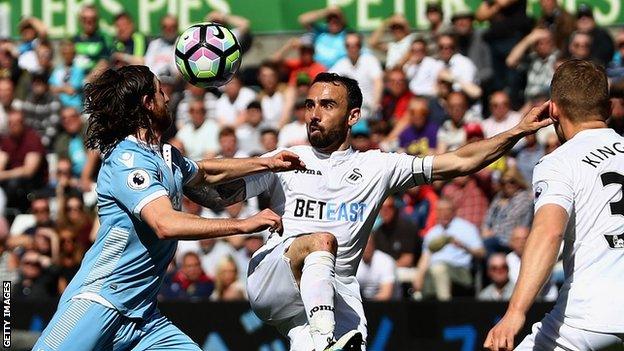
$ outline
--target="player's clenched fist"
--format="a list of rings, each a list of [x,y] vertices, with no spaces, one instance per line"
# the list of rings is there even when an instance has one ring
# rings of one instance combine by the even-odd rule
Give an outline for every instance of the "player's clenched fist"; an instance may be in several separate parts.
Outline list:
[[[525,320],[525,316],[521,313],[512,313],[508,312],[499,322],[496,326],[489,331],[483,346],[487,349],[493,351],[509,351],[513,350],[514,344],[514,339],[524,324]]]
[[[274,172],[291,171],[289,170],[305,169],[305,165],[298,155],[292,152],[288,151],[282,151],[268,159],[269,164],[268,165],[269,169]]]
[[[242,232],[246,234],[254,233],[262,231],[268,229],[272,232],[282,233],[283,229],[281,217],[271,210],[269,209],[264,209],[258,213],[246,219],[242,220],[241,227]]]

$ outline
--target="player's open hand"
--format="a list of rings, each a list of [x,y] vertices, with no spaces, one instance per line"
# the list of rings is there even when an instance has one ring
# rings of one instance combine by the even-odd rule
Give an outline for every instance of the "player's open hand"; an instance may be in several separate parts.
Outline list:
[[[524,324],[525,320],[524,314],[507,312],[497,325],[489,331],[483,346],[487,349],[493,351],[511,351],[514,347],[514,339]]]
[[[298,155],[290,151],[284,150],[269,158],[268,162],[268,166],[271,171],[275,172],[279,172],[295,170],[300,170],[305,169],[305,164],[301,160]]]
[[[551,119],[549,114],[550,100],[539,106],[535,107],[530,110],[521,120],[517,126],[521,130],[523,134],[531,134],[542,128],[547,126],[553,123],[553,120]]]
[[[277,232],[281,234],[283,231],[283,229],[281,217],[271,210],[269,209],[264,209],[258,213],[246,219],[242,220],[241,227],[241,231],[246,234],[256,233],[268,229],[272,232]]]

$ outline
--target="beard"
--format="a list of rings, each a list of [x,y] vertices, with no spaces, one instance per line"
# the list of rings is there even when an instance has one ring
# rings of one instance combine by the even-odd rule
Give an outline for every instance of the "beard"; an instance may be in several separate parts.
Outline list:
[[[347,132],[347,128],[337,128],[333,130],[328,130],[321,126],[317,122],[312,124],[308,125],[307,130],[308,140],[313,147],[320,150],[324,150],[332,146],[341,144],[345,140]]]
[[[168,129],[172,125],[173,119],[171,114],[166,104],[159,106],[157,105],[153,112],[152,121],[153,125],[155,129],[162,133]]]

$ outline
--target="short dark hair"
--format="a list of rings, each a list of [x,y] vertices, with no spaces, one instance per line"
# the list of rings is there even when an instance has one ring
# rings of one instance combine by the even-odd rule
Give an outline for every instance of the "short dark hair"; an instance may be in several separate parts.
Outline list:
[[[610,100],[608,82],[604,68],[596,65],[589,61],[577,59],[572,59],[563,63],[554,73],[551,84],[551,98],[563,112],[567,118],[574,122],[586,120],[589,116],[598,115],[605,121],[610,115]]]
[[[119,13],[114,17],[114,19],[113,23],[118,21],[120,19],[124,18],[130,21],[131,22],[133,22],[133,19],[129,12],[124,11]]]
[[[347,108],[349,111],[354,108],[361,108],[362,104],[362,93],[359,86],[357,81],[353,79],[333,73],[323,72],[318,74],[312,83],[312,85],[319,83],[331,83],[335,85],[342,85],[346,89],[347,95]]]
[[[236,137],[236,134],[235,129],[229,126],[224,126],[220,131],[218,137],[218,139],[222,139],[220,138],[228,136],[232,136]]]
[[[265,135],[266,134],[272,134],[278,137],[279,133],[276,129],[270,128],[265,128],[260,131],[261,136]]]

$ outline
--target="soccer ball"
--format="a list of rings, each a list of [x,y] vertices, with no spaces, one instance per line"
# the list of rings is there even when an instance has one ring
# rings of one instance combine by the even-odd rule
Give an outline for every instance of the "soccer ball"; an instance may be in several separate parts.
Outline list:
[[[227,83],[237,71],[241,62],[241,51],[239,43],[231,31],[223,26],[216,23],[207,22],[193,25],[184,31],[177,39],[175,45],[175,60],[177,68],[185,79],[192,84],[204,88],[221,86]]]

